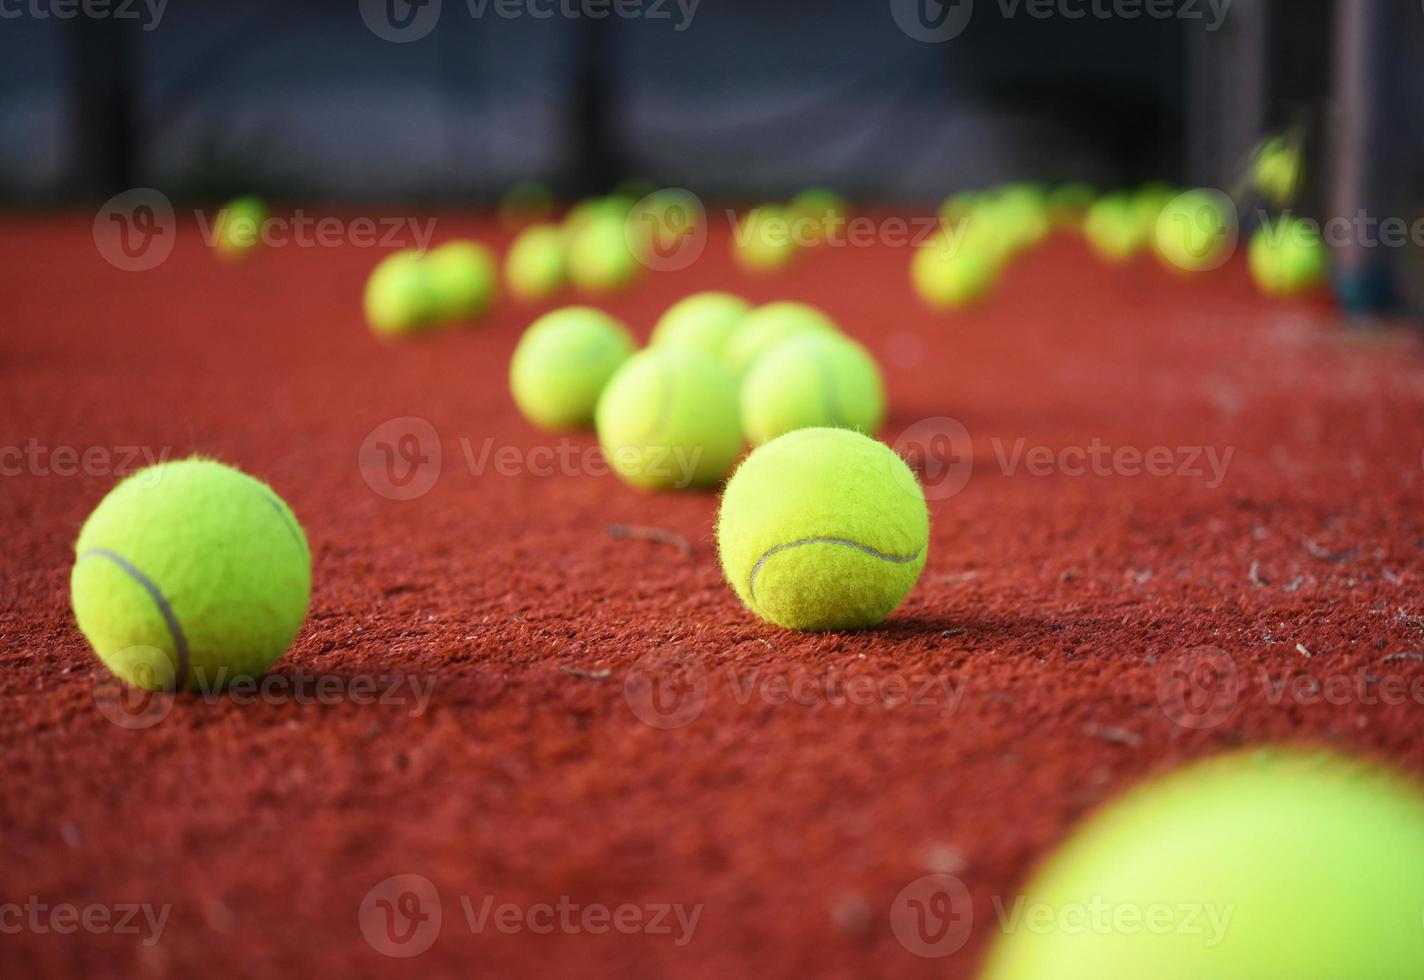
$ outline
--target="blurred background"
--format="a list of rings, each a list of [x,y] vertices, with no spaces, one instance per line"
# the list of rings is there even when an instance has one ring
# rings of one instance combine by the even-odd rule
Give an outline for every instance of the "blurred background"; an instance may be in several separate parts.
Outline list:
[[[307,205],[368,201],[489,205],[519,182],[538,181],[566,200],[607,191],[626,178],[691,189],[708,200],[746,201],[788,196],[807,186],[827,186],[861,204],[932,205],[955,191],[1006,181],[1085,181],[1105,190],[1151,180],[1234,189],[1264,134],[1289,131],[1303,139],[1309,161],[1297,207],[1318,217],[1364,211],[1417,221],[1424,192],[1424,8],[1415,0],[892,0],[768,4],[751,0],[385,0],[166,4],[160,0],[14,1],[0,17],[0,197],[14,207],[97,202],[133,186],[154,186],[179,202],[217,202],[245,192]],[[1419,303],[1417,247],[1341,261],[1360,287],[1354,305],[1383,307],[1397,298]]]

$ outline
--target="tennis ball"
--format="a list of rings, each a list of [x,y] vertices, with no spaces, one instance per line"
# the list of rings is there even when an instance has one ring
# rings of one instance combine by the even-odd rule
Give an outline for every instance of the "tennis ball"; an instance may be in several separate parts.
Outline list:
[[[798,232],[796,239],[799,244],[813,245],[835,239],[843,232],[848,219],[848,209],[845,201],[835,192],[825,188],[811,188],[798,193],[789,204],[788,212],[796,223]]]
[[[726,361],[739,377],[763,354],[784,340],[805,332],[839,333],[837,325],[822,312],[806,304],[789,301],[779,301],[758,306],[744,316],[727,344]]]
[[[1302,167],[1301,154],[1298,145],[1279,136],[1266,141],[1258,148],[1252,167],[1252,179],[1255,187],[1275,206],[1285,206],[1293,201],[1300,182]]]
[[[611,468],[627,482],[648,490],[712,485],[724,478],[742,449],[735,378],[720,361],[694,350],[662,347],[650,348],[629,359],[610,381],[597,405],[596,419],[599,444]]]
[[[968,217],[971,213],[985,198],[985,194],[977,191],[964,191],[953,195],[943,201],[939,209],[938,213],[941,218],[951,222],[957,222]]]
[[[1088,209],[1083,222],[1083,233],[1093,251],[1102,259],[1111,264],[1121,264],[1132,258],[1146,242],[1146,230],[1139,220],[1130,196],[1119,192],[1102,197]]]
[[[934,235],[928,242],[916,249],[911,266],[911,279],[917,293],[926,304],[937,309],[954,309],[970,305],[983,297],[993,286],[997,276],[996,246],[979,243],[978,237],[966,233],[957,245],[943,235]]]
[[[730,341],[742,320],[751,309],[750,303],[737,296],[723,292],[708,291],[688,296],[669,307],[654,326],[650,340],[650,346],[658,347],[663,346],[694,349],[719,359],[724,359]]]
[[[1220,191],[1203,188],[1186,192],[1171,199],[1161,209],[1155,225],[1153,241],[1157,254],[1168,267],[1185,272],[1199,272],[1217,268],[1228,259],[1235,247],[1238,233],[1235,207],[1230,198]]]
[[[143,469],[114,487],[85,522],[77,540],[71,580],[72,606],[80,628],[101,660],[120,680],[149,690],[220,689],[239,677],[257,676],[287,651],[306,616],[311,587],[311,558],[305,534],[289,507],[263,482],[221,463],[197,457]]]
[[[848,429],[810,428],[792,431],[755,449],[730,478],[723,496],[717,526],[718,551],[726,578],[748,608],[762,619],[783,627],[802,630],[854,629],[876,625],[898,606],[915,583],[925,563],[930,522],[923,494],[912,471],[887,445]]]
[[[548,298],[561,290],[566,283],[566,269],[564,251],[564,239],[557,227],[545,224],[532,226],[524,230],[512,244],[506,258],[505,279],[510,291],[519,298],[532,301]]]
[[[475,242],[455,241],[436,248],[424,259],[424,265],[436,303],[438,318],[449,323],[472,319],[485,311],[495,301],[498,290],[498,269],[496,261],[487,248]]]
[[[553,430],[588,426],[593,420],[598,400],[609,379],[634,351],[635,344],[626,326],[606,313],[589,307],[573,306],[549,312],[531,324],[519,341],[510,365],[510,386],[513,397],[527,420],[540,428]]]
[[[259,197],[245,196],[232,200],[219,211],[215,225],[215,245],[220,256],[229,259],[242,259],[261,245],[261,229],[268,216],[266,205]]]
[[[425,257],[413,250],[405,250],[390,255],[376,266],[368,280],[364,295],[364,311],[370,328],[379,335],[389,337],[423,331],[436,323],[439,309],[437,299],[424,265]]]
[[[568,243],[567,267],[570,280],[579,288],[591,292],[606,293],[623,289],[635,279],[642,267],[638,257],[630,246],[626,234],[626,210],[616,213],[610,209],[584,219]]]
[[[813,427],[841,427],[874,435],[884,419],[885,397],[880,371],[874,359],[861,345],[843,335],[814,331],[781,342],[755,361],[742,382],[740,400],[742,425],[749,442],[756,446],[792,430]]]
[[[1315,980],[1346,977],[1380,979],[1424,976],[1424,802],[1414,784],[1333,753],[1298,750],[1256,750],[1228,755],[1189,767],[1138,788],[1091,818],[1034,877],[1016,905],[1047,925],[1004,931],[992,953],[983,980],[1085,980],[1103,977],[1134,977],[1161,980],[1286,977]]]
[[[1259,228],[1252,237],[1248,254],[1249,266],[1254,281],[1263,293],[1273,296],[1290,296],[1304,292],[1324,282],[1327,276],[1328,260],[1326,249],[1316,229],[1302,219],[1286,218]]]
[[[795,253],[796,245],[792,216],[780,208],[764,205],[753,209],[744,216],[732,238],[733,256],[738,265],[745,270],[755,273],[768,273],[782,269],[790,262]]]

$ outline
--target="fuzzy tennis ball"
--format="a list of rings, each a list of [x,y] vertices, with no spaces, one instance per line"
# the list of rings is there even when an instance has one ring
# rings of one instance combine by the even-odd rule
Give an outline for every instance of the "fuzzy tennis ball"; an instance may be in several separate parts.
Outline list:
[[[1049,192],[1046,202],[1046,207],[1050,222],[1055,228],[1076,228],[1080,226],[1088,210],[1096,198],[1096,193],[1092,185],[1075,182],[1062,185]]]
[[[738,265],[745,270],[754,273],[770,273],[784,268],[793,258],[797,246],[793,217],[781,208],[764,205],[753,209],[744,216],[732,236],[733,256]]]
[[[1263,293],[1273,296],[1292,296],[1309,290],[1325,281],[1328,269],[1328,259],[1325,246],[1315,228],[1301,219],[1288,218],[1260,227],[1252,237],[1248,255],[1250,270],[1254,281]]]
[[[559,229],[552,225],[535,225],[524,230],[512,244],[506,258],[505,277],[510,292],[521,299],[533,301],[545,299],[559,292],[566,284],[566,267],[564,251],[564,239]]]
[[[391,337],[423,331],[434,325],[438,318],[438,302],[424,264],[425,258],[415,250],[405,250],[390,255],[376,266],[368,280],[364,295],[364,311],[370,328],[380,336]]]
[[[1103,196],[1091,206],[1085,215],[1082,228],[1084,236],[1092,249],[1100,258],[1111,264],[1123,264],[1141,250],[1147,239],[1147,232],[1140,220],[1131,197],[1120,192]]]
[[[581,290],[598,293],[614,292],[628,286],[644,267],[628,242],[626,232],[627,210],[606,209],[583,220],[568,242],[567,267],[570,280]]]
[[[244,196],[231,201],[219,211],[215,225],[215,245],[220,256],[229,259],[242,259],[261,245],[261,229],[268,216],[266,205],[260,198],[253,196]]]
[[[807,304],[790,301],[779,301],[758,306],[744,316],[727,344],[726,359],[730,367],[740,376],[764,353],[786,339],[807,332],[839,333],[839,329],[827,315]]]
[[[650,340],[650,346],[664,346],[694,349],[719,359],[725,358],[728,346],[740,323],[751,309],[750,303],[737,296],[723,292],[707,291],[688,296],[669,307],[655,324]]]
[[[1264,142],[1257,151],[1252,168],[1253,183],[1269,202],[1277,206],[1285,206],[1293,201],[1301,178],[1302,166],[1300,149],[1297,143],[1276,136]]]
[[[758,359],[742,381],[740,400],[742,424],[748,441],[757,446],[794,429],[817,427],[842,427],[873,435],[883,423],[885,398],[880,371],[874,359],[860,344],[842,335],[815,331],[783,341]]]
[[[287,651],[306,616],[311,586],[311,559],[305,534],[289,507],[263,482],[211,459],[193,458],[143,469],[118,484],[89,516],[78,537],[71,579],[72,606],[80,628],[101,660],[124,682],[150,690],[222,688],[238,677],[256,676]]]
[[[1174,197],[1162,207],[1155,225],[1153,242],[1158,255],[1169,268],[1185,272],[1199,272],[1217,268],[1229,258],[1235,247],[1238,233],[1235,207],[1230,198],[1220,191],[1203,188],[1189,191]]]
[[[599,401],[596,414],[599,443],[611,468],[628,483],[646,489],[663,489],[708,486],[723,480],[742,449],[742,438],[738,412],[736,379],[720,361],[697,351],[666,347],[650,348],[632,357],[613,377]]]
[[[484,312],[495,301],[498,290],[498,267],[493,255],[482,244],[466,241],[454,241],[436,248],[423,260],[431,289],[435,296],[438,319],[447,322],[458,322],[470,320]]]
[[[1344,977],[1386,980],[1424,975],[1424,803],[1415,784],[1336,754],[1301,750],[1254,750],[1211,759],[1144,785],[1093,816],[1037,874],[1017,900],[1003,904],[1022,913],[1016,929],[1005,926],[982,980],[1085,980],[1108,977],[1195,980],[1206,978],[1333,980]]]
[[[610,378],[633,353],[635,345],[632,335],[620,321],[595,308],[575,306],[552,311],[539,318],[525,331],[516,348],[510,367],[510,391],[526,419],[536,426],[548,430],[588,427],[593,421],[598,400]]]
[[[929,522],[924,496],[912,471],[887,445],[847,429],[809,428],[792,431],[755,449],[734,473],[723,495],[717,526],[718,551],[725,576],[747,607],[759,617],[782,627],[803,630],[855,629],[877,624],[899,605],[919,577],[927,555]]]
[[[956,245],[945,236],[936,234],[930,241],[916,249],[911,266],[911,279],[917,293],[926,304],[937,309],[954,309],[967,306],[981,299],[994,286],[998,266],[993,245],[979,243],[977,237],[967,235]]]
[[[797,244],[817,244],[836,239],[843,231],[848,219],[848,210],[845,200],[833,191],[826,188],[810,188],[797,194],[790,203],[788,211],[798,224]]]

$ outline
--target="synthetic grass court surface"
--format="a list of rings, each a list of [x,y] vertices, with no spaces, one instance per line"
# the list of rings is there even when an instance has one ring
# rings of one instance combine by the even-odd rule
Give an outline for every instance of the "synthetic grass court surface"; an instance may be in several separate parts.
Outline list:
[[[377,254],[357,248],[269,250],[242,267],[219,264],[187,226],[170,261],[149,274],[119,273],[95,253],[88,215],[8,220],[0,233],[4,446],[89,449],[212,454],[269,481],[304,521],[315,559],[311,619],[275,674],[292,686],[331,677],[336,703],[184,697],[152,728],[120,728],[99,709],[111,692],[69,614],[68,578],[77,528],[116,479],[109,471],[69,476],[8,450],[0,500],[5,523],[0,826],[0,903],[171,906],[161,934],[22,930],[4,937],[6,971],[18,976],[113,971],[145,976],[301,974],[674,975],[970,976],[1027,875],[1091,806],[1171,765],[1243,744],[1305,740],[1364,754],[1424,776],[1420,699],[1279,693],[1295,675],[1423,685],[1424,361],[1410,338],[1346,333],[1319,306],[1271,306],[1254,296],[1240,263],[1197,281],[1101,267],[1072,239],[1057,239],[1013,268],[981,311],[936,318],[911,298],[905,249],[819,249],[785,277],[751,281],[732,266],[721,227],[693,269],[654,276],[606,305],[644,338],[661,309],[693,289],[728,288],[754,299],[797,298],[822,306],[882,360],[892,401],[887,441],[917,424],[934,525],[927,571],[903,607],[877,631],[821,636],[786,633],[753,620],[720,579],[713,540],[714,494],[644,495],[597,471],[592,435],[541,436],[519,419],[505,389],[506,361],[533,311],[507,300],[478,328],[392,348],[373,341],[359,320],[359,290]],[[372,490],[371,452],[402,451],[401,430],[382,429],[358,464],[368,433],[403,416],[425,419],[438,434],[442,466],[428,494],[392,501]],[[913,884],[930,871],[952,873],[968,886],[973,918],[928,924],[927,942],[973,921],[968,944],[946,958],[920,958],[897,938],[927,897]],[[394,874],[425,875],[438,890],[442,925],[417,960],[387,958],[362,936],[392,908],[420,914],[388,922],[429,931],[431,907],[371,888]],[[1107,475],[1074,475],[1095,447],[1172,450],[1165,477],[1109,463]],[[489,897],[522,910],[516,929],[470,927]],[[504,244],[488,223],[443,217],[437,239],[473,234]],[[1222,674],[1180,701],[1181,657]],[[533,932],[528,910],[564,903],[574,923]]]

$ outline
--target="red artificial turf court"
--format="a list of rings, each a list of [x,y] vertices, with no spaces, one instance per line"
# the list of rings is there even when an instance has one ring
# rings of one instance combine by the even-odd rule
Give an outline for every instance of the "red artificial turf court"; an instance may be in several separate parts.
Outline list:
[[[989,304],[961,315],[930,315],[911,296],[906,248],[819,248],[783,278],[749,279],[730,262],[724,221],[692,269],[655,275],[605,303],[644,339],[657,313],[687,291],[711,288],[819,304],[881,359],[891,400],[887,442],[926,418],[952,417],[969,435],[931,445],[932,545],[921,584],[880,630],[799,636],[752,619],[721,580],[713,543],[714,494],[640,494],[591,464],[592,435],[543,436],[518,417],[505,388],[506,361],[533,311],[507,299],[478,327],[411,344],[382,346],[362,326],[358,296],[377,253],[357,248],[279,248],[224,266],[185,225],[172,258],[152,273],[120,273],[95,252],[88,216],[9,219],[0,230],[4,447],[37,447],[0,479],[3,549],[0,902],[171,905],[162,937],[25,931],[0,938],[6,974],[313,975],[847,976],[970,977],[1027,875],[1088,809],[1154,772],[1237,745],[1284,741],[1333,745],[1424,775],[1418,700],[1273,698],[1268,678],[1393,675],[1421,682],[1424,365],[1417,342],[1401,333],[1350,333],[1322,305],[1272,305],[1254,295],[1241,263],[1189,282],[1152,268],[1106,269],[1070,238],[1057,238],[1010,269]],[[77,528],[117,478],[113,471],[63,475],[42,454],[60,447],[217,456],[269,481],[303,520],[315,557],[311,616],[277,676],[400,679],[404,703],[252,703],[185,696],[148,729],[119,728],[95,704],[99,668],[69,613],[68,578]],[[395,874],[425,875],[438,891],[442,925],[430,948],[412,961],[386,957],[364,938],[359,910],[372,887]],[[404,416],[428,420],[443,450],[435,486],[414,500],[388,500],[371,489],[357,460],[368,432]],[[969,944],[946,958],[920,958],[895,938],[902,891],[931,871],[957,875],[974,899]],[[659,906],[699,911],[691,930],[668,914],[665,932],[474,930],[465,913],[494,903],[635,907],[648,927]],[[1207,646],[1239,670],[1239,703],[1210,726],[1177,725],[1160,694],[1180,656]],[[666,664],[702,709],[681,728],[655,728],[635,711]],[[1173,450],[1169,475],[1074,473],[1091,447]],[[436,241],[465,234],[505,243],[489,222],[442,216]],[[574,472],[546,472],[559,449]],[[410,683],[433,684],[420,711]]]

